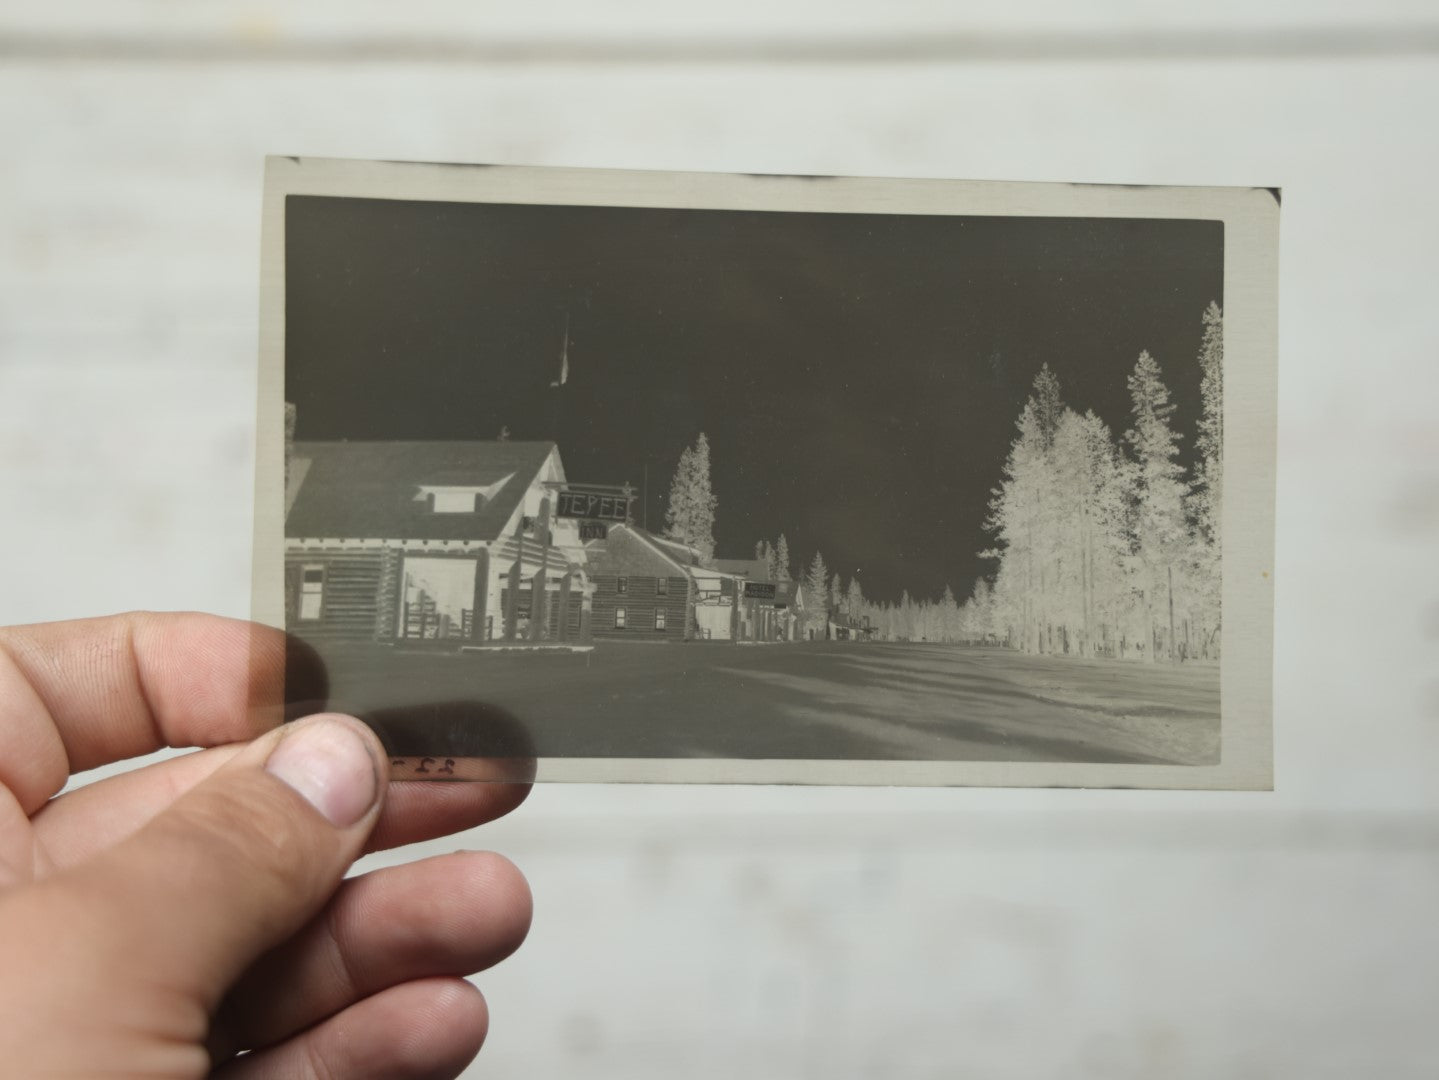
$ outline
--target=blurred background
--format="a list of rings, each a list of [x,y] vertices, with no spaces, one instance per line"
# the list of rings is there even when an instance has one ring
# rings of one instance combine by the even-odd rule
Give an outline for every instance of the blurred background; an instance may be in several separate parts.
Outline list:
[[[76,0],[45,5],[5,1],[0,17],[0,620],[40,621],[147,606],[248,614],[260,184],[265,153],[608,167],[1283,187],[1274,793],[542,787],[513,818],[441,846],[494,847],[528,872],[536,898],[535,930],[520,954],[477,980],[491,1002],[492,1034],[473,1074],[610,1077],[1421,1077],[1439,1076],[1439,753],[1439,321],[1434,318],[1439,15],[1430,0],[1212,0],[1208,3],[739,0],[704,10],[652,0],[492,2]]]

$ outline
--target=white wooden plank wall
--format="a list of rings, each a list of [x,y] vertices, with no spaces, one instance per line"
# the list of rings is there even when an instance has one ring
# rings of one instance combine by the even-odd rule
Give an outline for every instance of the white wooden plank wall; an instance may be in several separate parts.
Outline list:
[[[829,3],[744,0],[703,10],[649,0],[500,4],[433,0],[296,3],[75,2],[0,6],[0,619],[36,621],[147,605],[246,614],[260,164],[265,153],[749,171],[1279,185],[1284,186],[1275,794],[542,788],[514,819],[440,847],[493,845],[527,869],[538,900],[533,938],[516,958],[478,980],[492,1001],[493,1033],[475,1075],[654,1077],[1430,1077],[1439,1073],[1439,859],[1439,437],[1434,316],[1439,16],[1430,0],[1075,4]]]

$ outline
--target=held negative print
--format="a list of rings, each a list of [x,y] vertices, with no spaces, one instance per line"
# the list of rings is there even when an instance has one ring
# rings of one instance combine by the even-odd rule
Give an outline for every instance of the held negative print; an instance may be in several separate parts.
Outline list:
[[[325,667],[332,702],[374,722],[394,753],[397,775],[505,777],[495,761],[535,760],[540,779],[1267,787],[1269,600],[1231,578],[1267,561],[1272,545],[1272,357],[1274,200],[1267,191],[708,177],[285,161],[268,176],[256,612],[302,639]]]

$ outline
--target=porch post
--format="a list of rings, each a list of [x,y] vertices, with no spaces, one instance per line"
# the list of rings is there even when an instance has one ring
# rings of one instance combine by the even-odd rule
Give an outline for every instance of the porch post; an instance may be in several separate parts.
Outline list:
[[[480,548],[475,564],[473,595],[473,609],[471,633],[472,640],[484,641],[486,637],[486,626],[488,615],[488,596],[490,585],[490,554],[488,548]]]
[[[560,585],[558,602],[557,639],[562,642],[569,640],[569,623],[572,599],[572,586],[574,575],[574,569],[573,564],[567,571]]]
[[[516,638],[519,595],[525,546],[523,516],[515,529],[518,547],[517,556],[508,574],[508,586],[505,609],[505,623],[504,636],[506,641],[513,642]]]
[[[531,613],[528,635],[530,641],[541,641],[548,635],[548,614],[546,602],[547,567],[551,544],[550,529],[550,500],[547,495],[541,503],[537,524],[540,547],[540,567],[534,578],[532,586]]]

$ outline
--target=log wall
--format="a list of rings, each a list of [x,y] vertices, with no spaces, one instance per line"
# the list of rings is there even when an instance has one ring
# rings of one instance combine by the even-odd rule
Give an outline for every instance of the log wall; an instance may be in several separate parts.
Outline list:
[[[367,641],[375,639],[377,627],[387,624],[392,616],[384,615],[394,607],[392,603],[381,604],[382,582],[387,581],[393,586],[395,579],[391,553],[384,551],[352,551],[294,553],[286,555],[287,586],[299,568],[310,565],[323,565],[325,576],[322,590],[321,617],[315,621],[299,621],[297,603],[287,611],[288,626],[302,637],[330,641]]]

